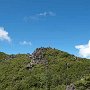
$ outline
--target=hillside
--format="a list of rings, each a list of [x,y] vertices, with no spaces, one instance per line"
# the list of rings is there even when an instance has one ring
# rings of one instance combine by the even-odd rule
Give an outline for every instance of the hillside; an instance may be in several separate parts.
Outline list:
[[[70,86],[73,84],[76,90],[90,90],[90,61],[89,59],[81,58],[77,57],[66,52],[64,52],[54,48],[55,49],[48,47],[49,48],[40,47],[42,48],[38,48],[31,54],[24,54],[8,55],[4,53],[0,53],[0,90],[74,90],[74,89],[67,89],[72,87]]]

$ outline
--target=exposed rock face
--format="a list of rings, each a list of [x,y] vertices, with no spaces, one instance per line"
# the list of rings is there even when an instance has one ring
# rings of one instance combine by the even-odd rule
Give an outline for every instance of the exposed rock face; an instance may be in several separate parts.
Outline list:
[[[67,85],[66,90],[75,90],[75,85],[73,84],[69,85]]]
[[[26,69],[31,70],[34,65],[34,64],[30,62],[30,63],[27,64]]]
[[[33,57],[36,58],[40,58],[44,56],[42,56],[43,54],[44,48],[37,48],[32,54]]]
[[[32,54],[32,61],[33,59],[36,64],[41,63],[43,63],[44,59],[44,50],[46,50],[42,47],[43,48],[37,48]]]
[[[46,60],[44,58],[44,50],[47,48],[40,47],[42,48],[38,48],[30,55],[29,53],[28,56],[31,60],[30,64],[29,62],[28,65],[25,67],[29,70],[31,70],[34,65],[39,64],[45,63]]]

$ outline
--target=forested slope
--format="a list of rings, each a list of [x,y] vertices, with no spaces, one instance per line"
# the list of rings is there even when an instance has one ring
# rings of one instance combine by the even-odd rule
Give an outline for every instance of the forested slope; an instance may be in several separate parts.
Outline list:
[[[4,53],[0,53],[0,90],[66,90],[66,88],[67,86],[72,84],[75,86],[76,90],[90,90],[90,61],[89,59],[85,59],[81,58],[75,56],[59,50],[58,49],[46,48],[40,47],[42,48],[38,48],[31,54],[24,54],[8,55]]]

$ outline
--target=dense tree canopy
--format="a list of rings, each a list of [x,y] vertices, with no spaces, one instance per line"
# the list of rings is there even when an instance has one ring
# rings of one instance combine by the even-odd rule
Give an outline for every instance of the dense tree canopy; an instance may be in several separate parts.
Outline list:
[[[85,90],[90,89],[90,60],[88,59],[84,59],[77,57],[73,55],[71,55],[66,52],[61,51],[56,49],[53,49],[49,47],[50,48],[39,48],[34,51],[33,55],[35,55],[37,54],[34,52],[38,52],[39,49],[39,53],[36,58],[35,56],[34,56],[34,60],[36,60],[35,62],[39,61],[38,63],[35,63],[31,69],[28,69],[26,68],[29,63],[32,62],[32,58],[29,58],[29,54],[18,54],[13,57],[15,58],[8,58],[6,61],[5,57],[6,58],[11,56],[4,53],[0,53],[0,90],[65,90],[66,86],[72,84],[73,82],[74,86],[75,84],[76,90]],[[39,58],[38,57],[39,55]]]

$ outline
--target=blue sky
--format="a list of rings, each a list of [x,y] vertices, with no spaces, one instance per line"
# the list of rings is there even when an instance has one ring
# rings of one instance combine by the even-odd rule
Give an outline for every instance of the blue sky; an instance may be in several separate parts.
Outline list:
[[[70,53],[79,56],[80,48],[78,51],[74,46],[87,44],[90,38],[90,0],[0,0],[0,27],[2,32],[3,30],[5,34],[6,31],[7,36],[5,37],[4,38],[1,31],[0,43],[0,51],[2,51],[8,53],[32,53],[35,48],[43,46],[46,47],[50,46]],[[6,38],[9,37],[8,39]]]

